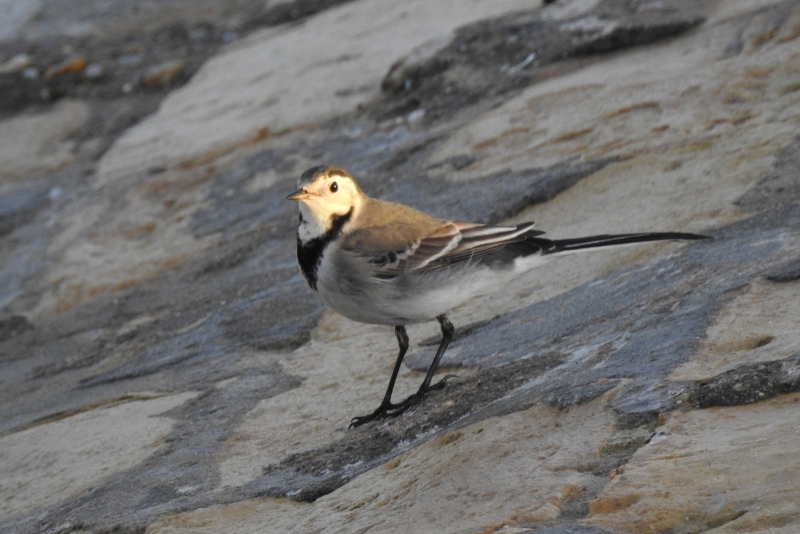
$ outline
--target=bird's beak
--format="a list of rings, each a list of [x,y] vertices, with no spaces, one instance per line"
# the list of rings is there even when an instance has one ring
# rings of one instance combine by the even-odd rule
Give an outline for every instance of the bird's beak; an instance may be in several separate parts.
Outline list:
[[[312,194],[306,191],[302,187],[287,197],[287,200],[302,200],[307,198],[311,196]]]

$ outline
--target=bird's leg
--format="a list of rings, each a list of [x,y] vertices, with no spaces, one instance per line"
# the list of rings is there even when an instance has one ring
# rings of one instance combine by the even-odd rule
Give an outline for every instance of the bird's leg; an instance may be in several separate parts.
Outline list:
[[[395,331],[399,346],[399,352],[385,395],[381,404],[373,413],[363,416],[353,418],[348,428],[357,427],[378,418],[398,415],[403,412],[394,413],[389,412],[401,406],[391,404],[391,398],[396,379],[406,352],[409,346],[409,340],[404,326],[400,325],[395,327]]]
[[[396,326],[396,333],[400,347],[400,351],[384,398],[380,406],[372,413],[366,416],[356,417],[351,420],[350,427],[357,427],[378,418],[395,417],[401,414],[421,400],[428,391],[442,389],[450,376],[445,377],[436,384],[430,385],[443,355],[454,335],[454,327],[444,313],[436,318],[440,324],[443,337],[441,342],[423,382],[417,392],[399,403],[391,404],[391,395],[403,358],[408,347],[408,339],[404,326]]]
[[[436,318],[440,324],[443,337],[441,343],[433,360],[425,378],[416,395],[421,397],[430,390],[443,388],[449,376],[444,378],[436,384],[431,386],[432,379],[439,365],[441,359],[443,355],[454,335],[454,328],[452,324],[448,319],[444,313]]]
[[[441,327],[443,337],[438,349],[430,366],[423,382],[417,392],[399,403],[390,405],[389,409],[382,417],[390,416],[393,417],[401,414],[409,408],[421,401],[425,394],[432,390],[437,390],[443,388],[446,384],[446,380],[454,375],[449,375],[445,377],[436,384],[431,385],[432,379],[439,365],[441,359],[444,353],[453,337],[454,331],[454,327],[444,314],[443,314],[437,317]]]

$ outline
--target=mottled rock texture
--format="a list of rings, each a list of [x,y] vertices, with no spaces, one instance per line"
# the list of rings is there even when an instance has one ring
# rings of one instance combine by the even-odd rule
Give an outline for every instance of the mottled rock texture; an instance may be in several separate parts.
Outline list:
[[[439,1],[147,2],[0,1],[0,45],[0,384],[0,531],[17,533],[422,532],[462,533],[798,532],[800,339],[800,2],[794,0],[673,0]],[[396,344],[391,328],[353,323],[322,308],[294,264],[296,206],[284,200],[305,168],[325,163],[343,166],[371,196],[403,202],[445,218],[514,223],[533,220],[552,237],[643,231],[690,231],[710,235],[710,241],[655,244],[563,257],[451,312],[457,335],[443,361],[449,384],[403,416],[347,430],[350,419],[377,407],[394,363]],[[408,328],[413,344],[395,390],[398,398],[415,391],[439,341],[436,322]]]

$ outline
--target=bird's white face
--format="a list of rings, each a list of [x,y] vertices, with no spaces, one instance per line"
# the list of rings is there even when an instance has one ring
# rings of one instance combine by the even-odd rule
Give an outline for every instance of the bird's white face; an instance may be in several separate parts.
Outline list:
[[[298,230],[300,239],[305,242],[325,234],[333,225],[335,219],[352,212],[353,216],[360,206],[362,193],[352,177],[340,169],[326,168],[314,174],[311,180],[300,187],[289,199],[298,201],[302,220]]]

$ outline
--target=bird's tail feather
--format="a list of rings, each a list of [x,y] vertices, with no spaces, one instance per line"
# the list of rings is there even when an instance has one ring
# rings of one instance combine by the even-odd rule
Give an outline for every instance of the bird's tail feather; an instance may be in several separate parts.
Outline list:
[[[671,232],[658,232],[654,233],[623,234],[613,235],[600,235],[577,238],[552,240],[536,236],[529,237],[526,241],[541,247],[541,253],[545,255],[574,252],[589,249],[624,245],[654,241],[669,240],[687,240],[710,239],[710,237],[698,234]]]

